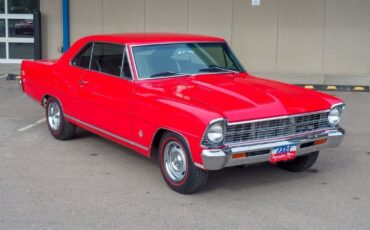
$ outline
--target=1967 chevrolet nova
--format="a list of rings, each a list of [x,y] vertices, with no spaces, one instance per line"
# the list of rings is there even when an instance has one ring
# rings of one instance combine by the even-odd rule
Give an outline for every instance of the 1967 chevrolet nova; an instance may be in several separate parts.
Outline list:
[[[223,39],[199,35],[147,33],[148,34],[119,34],[90,36],[80,39],[58,60],[23,61],[21,68],[21,83],[23,90],[45,108],[48,127],[53,137],[62,140],[73,138],[78,126],[133,149],[147,157],[158,155],[162,175],[169,187],[180,193],[191,193],[200,189],[206,184],[209,170],[217,170],[226,167],[264,162],[270,162],[289,171],[305,171],[316,162],[320,150],[339,146],[344,135],[344,130],[338,125],[344,106],[342,101],[329,95],[270,80],[255,77],[248,74]]]

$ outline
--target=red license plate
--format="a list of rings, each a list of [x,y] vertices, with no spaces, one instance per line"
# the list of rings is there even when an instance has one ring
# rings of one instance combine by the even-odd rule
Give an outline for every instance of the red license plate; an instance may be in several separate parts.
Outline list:
[[[284,161],[291,160],[295,158],[296,154],[297,145],[283,145],[285,146],[281,146],[273,148],[271,154],[270,161],[271,163],[275,163],[280,161]]]

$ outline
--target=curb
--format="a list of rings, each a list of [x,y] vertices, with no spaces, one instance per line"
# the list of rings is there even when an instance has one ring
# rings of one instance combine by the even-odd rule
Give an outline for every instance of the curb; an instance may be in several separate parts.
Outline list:
[[[336,91],[355,92],[370,92],[369,86],[359,85],[334,85],[316,84],[295,84],[298,86],[305,87],[303,88],[310,89],[324,91]]]

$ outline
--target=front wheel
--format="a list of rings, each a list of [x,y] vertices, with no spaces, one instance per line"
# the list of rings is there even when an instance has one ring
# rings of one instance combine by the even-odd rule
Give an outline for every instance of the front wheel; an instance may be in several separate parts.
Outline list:
[[[317,152],[313,152],[306,155],[297,157],[294,159],[290,161],[282,162],[278,162],[277,165],[280,168],[284,169],[288,171],[294,172],[298,172],[305,171],[312,167],[318,158],[319,152],[318,150]]]
[[[168,132],[163,135],[161,139],[159,152],[160,156],[160,163],[162,175],[166,182],[169,187],[173,190],[177,192],[185,194],[189,194],[199,190],[206,184],[208,177],[208,172],[199,168],[195,166],[191,159],[190,152],[188,147],[183,137],[177,134],[170,132]]]

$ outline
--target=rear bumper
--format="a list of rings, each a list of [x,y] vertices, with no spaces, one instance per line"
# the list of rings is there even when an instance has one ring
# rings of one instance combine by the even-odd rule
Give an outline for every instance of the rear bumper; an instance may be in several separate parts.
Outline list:
[[[206,169],[211,170],[217,170],[226,167],[241,165],[245,165],[263,162],[269,162],[272,148],[285,145],[293,144],[297,144],[296,156],[299,156],[329,148],[334,148],[339,146],[345,133],[344,129],[338,128],[339,129],[325,131],[287,140],[283,140],[257,144],[248,144],[239,146],[229,147],[222,149],[206,149],[202,151],[203,164]],[[246,157],[238,158],[233,158],[232,155],[240,153],[246,153]],[[322,144],[314,144],[314,141],[326,139],[326,142]]]

